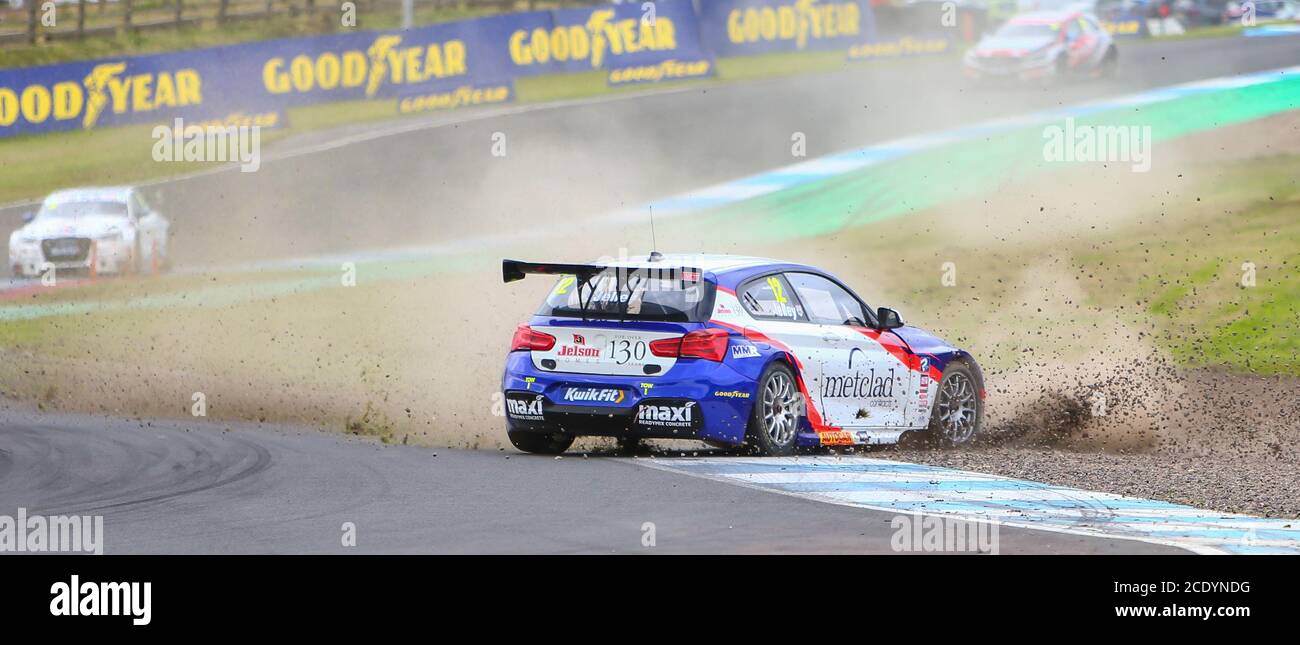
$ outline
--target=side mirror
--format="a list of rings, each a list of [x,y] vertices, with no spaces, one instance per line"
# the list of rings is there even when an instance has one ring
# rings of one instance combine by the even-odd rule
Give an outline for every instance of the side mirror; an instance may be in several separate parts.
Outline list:
[[[23,224],[30,223],[35,218],[36,214],[35,212],[25,212],[22,216],[22,220]]]
[[[894,310],[884,307],[877,308],[877,328],[881,330],[887,330],[896,329],[902,327],[903,323],[898,313]]]

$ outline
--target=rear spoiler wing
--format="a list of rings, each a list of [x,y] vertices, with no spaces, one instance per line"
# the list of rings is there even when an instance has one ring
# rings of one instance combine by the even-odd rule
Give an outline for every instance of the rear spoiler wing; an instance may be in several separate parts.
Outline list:
[[[625,275],[630,274],[650,273],[653,277],[686,282],[700,282],[703,278],[703,272],[697,268],[674,266],[625,267],[601,265],[527,262],[514,260],[502,260],[502,273],[504,282],[508,283],[524,279],[528,275],[574,275],[582,282],[587,282],[595,275],[612,268],[618,270]]]

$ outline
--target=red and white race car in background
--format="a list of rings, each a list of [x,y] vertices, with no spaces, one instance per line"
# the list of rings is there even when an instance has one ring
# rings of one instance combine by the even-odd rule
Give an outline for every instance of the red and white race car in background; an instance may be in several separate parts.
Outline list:
[[[1039,80],[1058,80],[1073,77],[1114,75],[1118,62],[1118,51],[1113,38],[1092,14],[1076,10],[1025,13],[1011,18],[996,31],[980,40],[964,57],[964,70],[967,77],[975,81],[1012,80],[1024,81]]]
[[[138,272],[150,267],[165,268],[169,259],[170,221],[147,203],[139,190],[133,187],[83,188],[57,191],[45,199],[38,211],[24,216],[24,225],[10,235],[8,265],[15,277],[36,277],[51,268],[116,274]]]

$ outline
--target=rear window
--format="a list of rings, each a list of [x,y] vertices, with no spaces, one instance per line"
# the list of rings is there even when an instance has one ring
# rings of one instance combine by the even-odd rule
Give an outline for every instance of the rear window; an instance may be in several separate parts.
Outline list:
[[[715,286],[702,280],[698,271],[681,272],[675,269],[616,269],[610,268],[585,281],[571,275],[562,276],[539,311],[538,315],[621,320],[646,320],[676,322],[703,322],[708,320],[712,310]]]

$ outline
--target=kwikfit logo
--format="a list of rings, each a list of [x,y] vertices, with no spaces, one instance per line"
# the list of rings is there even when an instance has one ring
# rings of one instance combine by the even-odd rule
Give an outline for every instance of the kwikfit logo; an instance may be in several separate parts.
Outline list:
[[[625,394],[622,390],[609,388],[568,388],[564,394],[564,400],[578,402],[594,402],[619,403],[623,401]]]

